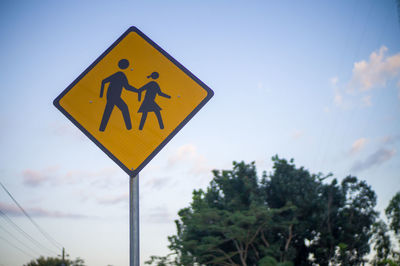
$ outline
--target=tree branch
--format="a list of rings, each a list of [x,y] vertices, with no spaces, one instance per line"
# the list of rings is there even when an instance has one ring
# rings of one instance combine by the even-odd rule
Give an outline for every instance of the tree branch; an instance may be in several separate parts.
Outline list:
[[[290,242],[291,242],[293,236],[292,231],[293,225],[292,223],[289,227],[289,235],[285,245],[285,252],[288,250]]]
[[[270,245],[268,241],[266,240],[263,229],[261,232],[261,238],[263,242],[267,248],[271,246]]]
[[[240,261],[241,259],[242,266],[247,266],[246,260],[244,259],[243,254],[243,248],[242,244],[240,244],[235,240],[232,241],[234,242],[236,249],[238,250],[240,257]]]

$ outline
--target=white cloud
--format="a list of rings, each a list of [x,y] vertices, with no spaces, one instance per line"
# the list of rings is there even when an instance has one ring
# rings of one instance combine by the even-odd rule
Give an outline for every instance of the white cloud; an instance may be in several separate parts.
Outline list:
[[[373,51],[367,60],[362,60],[354,63],[352,71],[352,76],[350,80],[347,84],[347,89],[342,86],[338,86],[339,81],[339,77],[333,77],[330,79],[330,83],[334,90],[333,100],[333,104],[338,107],[347,109],[353,106],[358,102],[357,106],[361,102],[362,106],[367,107],[372,106],[372,95],[360,95],[370,90],[378,88],[383,88],[387,86],[389,82],[396,81],[399,89],[398,96],[400,100],[400,52],[391,56],[387,55],[388,47],[383,46],[377,51]],[[350,94],[354,96],[349,97]]]
[[[363,106],[369,107],[372,106],[371,96],[369,95],[365,95],[367,96],[364,96],[361,100],[363,104]]]
[[[23,182],[25,185],[35,187],[42,185],[50,181],[52,181],[52,179],[59,168],[60,167],[54,166],[41,170],[27,169],[22,172]]]
[[[125,193],[118,195],[114,196],[110,196],[101,198],[98,198],[97,201],[99,204],[110,205],[114,205],[123,202],[123,203],[127,203],[129,199],[129,195],[126,193]]]
[[[336,75],[334,78],[333,76],[330,80],[331,85],[334,87],[336,86],[339,80],[339,79]]]
[[[261,94],[264,94],[270,92],[269,86],[268,88],[264,83],[265,82],[259,81],[256,85],[256,91]]]
[[[80,214],[66,213],[58,211],[51,211],[40,208],[32,208],[28,210],[31,216],[44,217],[63,218],[70,218],[77,219],[84,218],[88,218],[88,216]]]
[[[367,142],[367,139],[365,138],[361,138],[354,141],[354,143],[352,145],[350,152],[352,154],[358,153],[361,149],[363,149]]]
[[[0,202],[0,210],[1,210],[7,214],[11,215],[12,216],[22,216],[23,214],[21,210],[15,205],[12,205]]]
[[[61,124],[57,123],[53,123],[49,125],[50,129],[50,130],[54,135],[59,136],[66,136],[71,137],[76,140],[82,140],[87,141],[87,137],[83,134],[74,126],[70,123],[65,123]]]
[[[171,216],[168,210],[165,206],[161,206],[154,208],[149,211],[146,218],[147,222],[152,223],[170,223],[172,219],[171,220]]]
[[[125,185],[127,181],[120,178],[116,178],[117,172],[116,168],[106,168],[100,169],[93,171],[87,171],[75,170],[69,171],[64,174],[60,174],[59,167],[55,166],[39,170],[33,169],[27,169],[22,172],[23,181],[24,185],[36,187],[36,186],[49,185],[55,186],[66,185],[73,185],[78,184],[87,183],[95,187],[106,188],[112,186],[116,186]]]
[[[383,143],[388,145],[392,145],[399,141],[400,141],[400,134],[392,136],[391,135],[387,136],[386,136],[382,139]]]
[[[192,144],[187,144],[178,148],[178,149],[173,155],[169,157],[168,161],[170,164],[174,164],[180,161],[187,159],[192,159],[196,157],[197,155],[197,148]]]
[[[355,63],[352,71],[353,73],[352,78],[350,82],[350,90],[358,89],[360,91],[366,91],[374,88],[378,88],[385,87],[387,83],[391,80],[400,78],[400,52],[392,56],[388,56],[385,54],[388,50],[386,46],[382,46],[378,52],[372,52],[370,56],[368,61],[363,60]]]
[[[343,96],[339,89],[335,88],[334,91],[334,97],[333,101],[336,106],[342,106],[343,104]]]
[[[47,181],[48,179],[49,178],[45,175],[37,171],[29,169],[23,171],[23,183],[26,185],[34,187],[41,185]]]
[[[333,101],[334,105],[339,107],[342,106],[343,106],[343,95],[341,91],[338,87],[339,78],[337,76],[330,78],[330,80],[329,81],[334,91],[334,96]]]
[[[197,148],[195,145],[191,144],[187,144],[178,148],[176,152],[171,156],[170,156],[168,160],[169,164],[169,167],[173,167],[178,162],[182,162],[189,163],[191,166],[189,173],[199,175],[203,174],[208,173],[211,171],[211,167],[209,166],[207,161],[205,157],[202,155],[198,153]]]
[[[381,148],[375,152],[370,155],[363,161],[359,161],[355,162],[351,169],[351,171],[358,172],[364,170],[365,170],[374,166],[383,164],[385,162],[390,160],[396,153],[396,149],[392,148],[393,149]]]
[[[293,132],[292,137],[292,138],[296,140],[301,138],[304,134],[304,132],[300,130],[297,130]]]
[[[71,218],[75,219],[86,218],[89,216],[82,215],[80,214],[66,213],[58,211],[52,211],[46,210],[42,208],[24,207],[24,209],[30,216],[35,217],[43,217],[64,218]],[[23,213],[17,206],[4,203],[0,202],[0,209],[4,211],[7,214],[11,216],[21,216],[25,215]]]
[[[190,172],[191,173],[198,175],[209,173],[210,173],[211,169],[209,166],[205,157],[201,155],[198,155],[195,161],[194,161],[191,169]]]
[[[144,183],[146,187],[148,187],[153,190],[154,189],[158,190],[171,184],[171,179],[167,177],[156,178],[154,177],[152,178],[147,179],[145,183]]]

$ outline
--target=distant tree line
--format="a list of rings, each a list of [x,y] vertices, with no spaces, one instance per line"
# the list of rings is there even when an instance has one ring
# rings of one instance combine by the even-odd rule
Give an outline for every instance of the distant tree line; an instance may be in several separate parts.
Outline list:
[[[26,266],[85,266],[85,264],[84,260],[80,258],[76,258],[75,260],[63,259],[56,257],[48,257],[46,258],[42,256],[38,258],[33,260],[26,264],[23,265]]]
[[[179,218],[176,222],[177,234],[168,237],[171,254],[162,257],[152,256],[146,264],[162,266],[167,265],[257,265],[261,266],[278,265],[361,265],[367,262],[367,254],[374,254],[371,263],[375,265],[400,265],[400,255],[393,241],[400,243],[400,192],[393,197],[385,211],[388,223],[378,219],[378,213],[375,209],[377,198],[375,193],[367,183],[349,175],[340,182],[330,175],[312,174],[302,167],[297,168],[292,160],[288,161],[275,156],[272,160],[274,164],[272,174],[264,173],[259,179],[254,163],[233,162],[233,170],[213,171],[213,179],[206,190],[194,190],[191,205],[179,211]]]

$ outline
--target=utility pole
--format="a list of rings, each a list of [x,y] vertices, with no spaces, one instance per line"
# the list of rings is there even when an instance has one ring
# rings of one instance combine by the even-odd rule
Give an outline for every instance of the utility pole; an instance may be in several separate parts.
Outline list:
[[[62,251],[62,256],[61,254],[62,261],[61,265],[64,266],[66,266],[65,261],[65,249],[63,246]]]

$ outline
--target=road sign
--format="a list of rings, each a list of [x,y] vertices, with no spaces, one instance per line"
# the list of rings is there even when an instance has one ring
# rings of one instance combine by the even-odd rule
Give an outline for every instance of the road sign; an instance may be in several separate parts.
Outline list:
[[[132,176],[136,175],[207,102],[213,95],[213,91],[161,48],[135,27],[131,27],[117,40],[69,86],[54,100],[54,105],[126,172]]]

